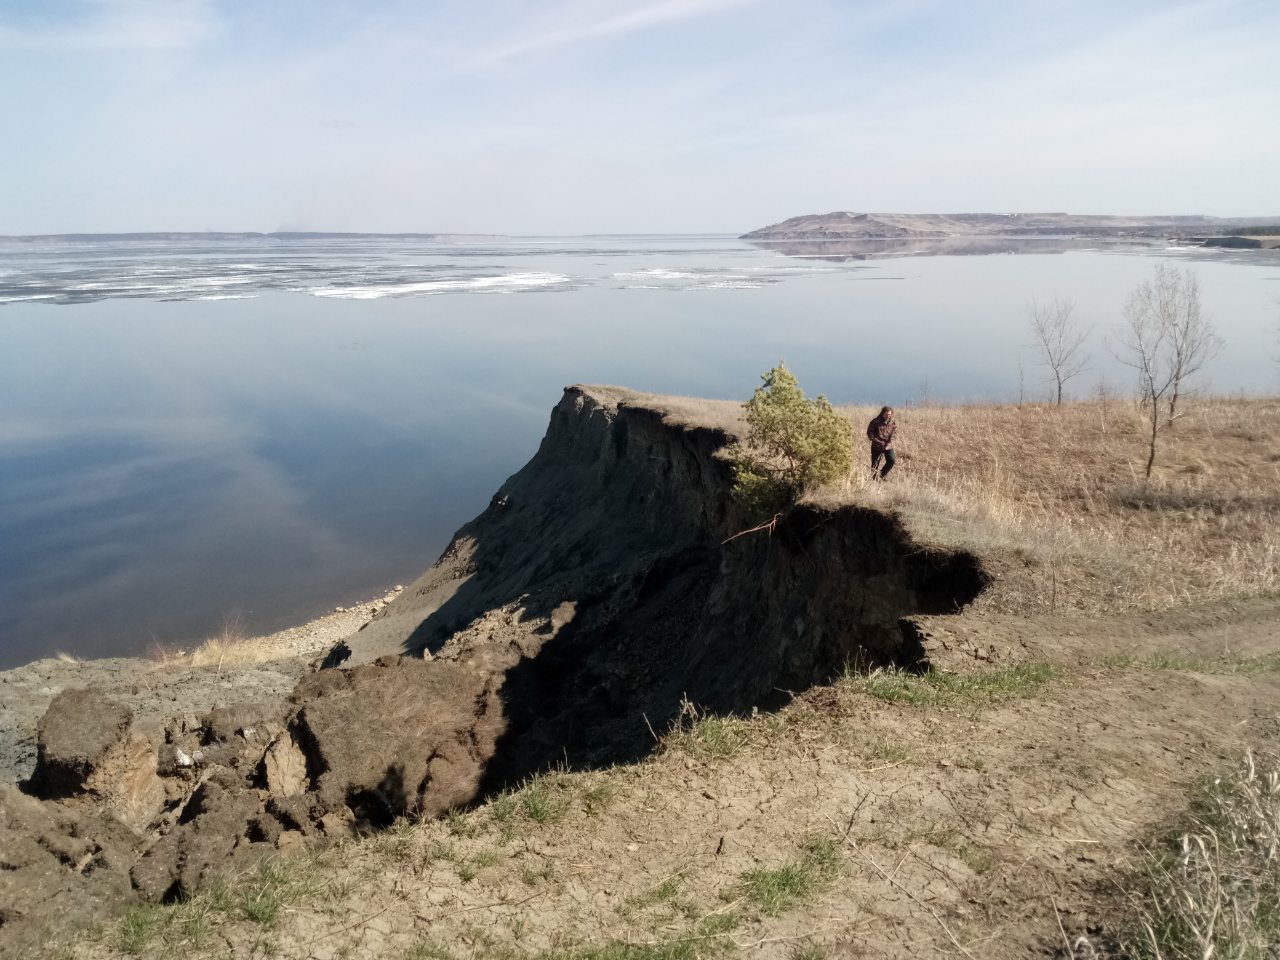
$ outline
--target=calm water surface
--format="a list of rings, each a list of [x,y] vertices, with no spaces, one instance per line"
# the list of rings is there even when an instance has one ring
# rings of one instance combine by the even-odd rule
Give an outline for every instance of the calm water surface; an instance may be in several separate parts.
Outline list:
[[[776,360],[785,359],[806,388],[840,402],[901,404],[925,393],[944,400],[1015,398],[1021,352],[1030,390],[1041,390],[1027,345],[1026,303],[1056,293],[1076,299],[1078,313],[1094,325],[1094,365],[1079,386],[1126,388],[1130,379],[1101,346],[1128,292],[1162,259],[1197,270],[1205,303],[1228,344],[1205,378],[1218,391],[1274,392],[1280,254],[1115,248],[1037,240],[1009,253],[882,257],[840,247],[763,249],[725,237],[585,237],[438,243],[399,240],[249,241],[209,243],[0,243],[0,668],[63,650],[87,657],[143,652],[150,644],[190,645],[234,619],[251,633],[276,629],[409,580],[433,562],[454,529],[481,510],[497,486],[533,454],[563,385],[579,382],[616,383],[651,391],[743,399]]]

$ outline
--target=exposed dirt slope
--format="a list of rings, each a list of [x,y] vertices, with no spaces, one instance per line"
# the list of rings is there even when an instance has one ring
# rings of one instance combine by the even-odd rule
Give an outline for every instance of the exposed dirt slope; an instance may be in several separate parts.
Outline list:
[[[852,662],[865,666],[917,662],[921,653],[905,636],[900,622],[906,615],[956,613],[989,582],[977,558],[962,551],[937,550],[916,545],[894,518],[865,508],[797,508],[772,530],[729,539],[755,521],[739,514],[730,496],[731,470],[719,454],[730,436],[721,428],[691,424],[658,399],[615,388],[573,387],[565,391],[538,454],[500,489],[486,511],[460,531],[439,562],[337,651],[331,662],[351,665],[396,651],[465,662],[484,658],[489,668],[507,670],[501,693],[509,729],[491,768],[490,786],[500,784],[554,762],[587,765],[637,758],[651,748],[641,717],[662,725],[685,698],[722,713],[777,706],[792,692],[826,680]]]
[[[167,722],[147,740],[147,718],[108,698],[65,691],[53,700],[40,730],[70,732],[42,738],[28,792],[48,801],[53,819],[28,816],[23,799],[5,794],[0,832],[16,841],[34,832],[39,851],[9,865],[3,880],[19,901],[0,935],[11,940],[64,908],[72,895],[59,872],[70,867],[82,878],[93,859],[64,863],[50,852],[71,837],[104,847],[102,816],[126,822],[133,832],[98,874],[115,887],[125,875],[137,896],[150,902],[187,899],[216,875],[278,852],[380,828],[403,816],[432,816],[491,794],[557,763],[585,769],[638,759],[652,750],[651,726],[663,726],[689,702],[728,714],[778,707],[792,695],[855,664],[915,664],[921,654],[902,617],[959,611],[990,579],[974,555],[916,545],[894,517],[861,507],[796,507],[771,530],[734,538],[750,521],[732,506],[730,466],[718,455],[730,435],[722,427],[692,424],[694,410],[615,388],[574,387],[558,403],[538,455],[502,487],[487,510],[459,533],[438,564],[325,660],[331,668],[303,678],[285,699],[258,685],[253,699]],[[92,737],[82,702],[115,719],[103,737]],[[78,748],[77,736],[95,741],[89,754]]]
[[[777,714],[721,724],[711,721],[666,738],[658,755],[640,764],[581,774],[548,776],[463,816],[413,825],[343,846],[310,865],[296,884],[314,887],[269,925],[250,921],[235,907],[213,912],[214,931],[195,942],[183,929],[183,913],[139,951],[149,957],[173,948],[197,956],[513,958],[554,951],[557,958],[587,958],[609,943],[631,945],[610,955],[642,957],[951,957],[1018,958],[1058,955],[1065,941],[1091,930],[1097,943],[1122,930],[1128,865],[1141,841],[1185,806],[1190,784],[1250,748],[1280,748],[1278,636],[1265,633],[1280,617],[1275,601],[1229,614],[1214,628],[1214,609],[1199,610],[1195,627],[1176,611],[1126,626],[1151,654],[1173,649],[1205,656],[1248,643],[1252,656],[1205,670],[1101,663],[1115,648],[1108,622],[1073,621],[1078,630],[1053,672],[1016,683],[1008,671],[971,660],[971,691],[934,700],[888,699],[890,690],[858,676],[811,690]],[[839,852],[832,877],[776,911],[752,893],[751,878],[795,868],[814,837],[832,842]],[[1021,625],[1027,650],[1059,651],[1060,621]],[[111,956],[116,933],[79,945],[75,957]],[[901,687],[923,697],[939,687]]]
[[[493,956],[622,941],[647,947],[696,942],[695,951],[635,956],[715,956],[731,943],[780,958],[807,944],[840,954],[1026,956],[1091,916],[1110,917],[1103,886],[1130,843],[1180,804],[1187,782],[1237,748],[1277,742],[1277,600],[1111,621],[954,617],[990,580],[979,557],[915,542],[896,516],[861,504],[801,505],[770,529],[735,537],[752,522],[735,512],[720,450],[736,426],[722,409],[599,387],[573,387],[556,407],[540,451],[456,537],[437,564],[327,658],[331,668],[304,676],[289,696],[212,710],[195,725],[167,724],[153,766],[124,764],[140,743],[127,711],[100,700],[96,712],[117,718],[109,738],[71,737],[73,694],[57,699],[31,789],[59,788],[43,803],[0,790],[0,841],[16,852],[0,874],[7,896],[0,946],[45,948],[45,927],[79,901],[108,912],[130,897],[179,905],[142,914],[167,932],[139,930],[137,919],[75,948],[93,958],[117,949],[310,956]],[[754,871],[802,868],[822,848],[824,874],[789,905],[767,904],[752,891]],[[306,865],[253,872],[262,857],[337,840],[317,877],[280,881]],[[848,673],[845,667],[918,666],[928,660],[969,676]],[[200,893],[226,871],[247,871],[228,894]],[[477,811],[431,820],[489,797]]]

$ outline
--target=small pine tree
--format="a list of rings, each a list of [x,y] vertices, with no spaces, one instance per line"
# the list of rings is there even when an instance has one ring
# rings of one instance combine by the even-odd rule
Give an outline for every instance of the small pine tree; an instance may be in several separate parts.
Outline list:
[[[732,452],[735,468],[734,496],[750,514],[762,516],[781,509],[795,501],[806,489],[834,481],[849,472],[853,455],[850,423],[822,396],[808,400],[793,374],[781,363],[762,376],[763,383],[743,406],[748,430],[745,444],[736,446]]]

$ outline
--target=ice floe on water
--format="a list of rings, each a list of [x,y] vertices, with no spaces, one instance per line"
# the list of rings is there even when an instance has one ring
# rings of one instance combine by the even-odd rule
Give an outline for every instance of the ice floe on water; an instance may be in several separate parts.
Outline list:
[[[800,275],[833,272],[839,269],[803,265],[799,266],[734,266],[680,268],[658,267],[615,272],[610,276],[624,289],[664,289],[675,290],[718,289],[759,289]]]
[[[69,304],[125,298],[165,301],[250,299],[276,291],[340,300],[372,300],[440,295],[554,292],[586,288],[690,290],[751,290],[821,272],[826,268],[788,262],[760,263],[777,257],[729,238],[593,238],[530,238],[461,243],[370,238],[343,240],[184,240],[139,242],[106,238],[75,243],[6,241],[0,237],[0,304],[30,302]],[[616,272],[618,258],[631,260]]]
[[[415,282],[383,282],[369,285],[319,287],[309,291],[313,296],[346,299],[372,299],[461,292],[517,292],[550,287],[566,287],[572,283],[572,278],[563,274],[534,272],[478,276],[449,276]]]

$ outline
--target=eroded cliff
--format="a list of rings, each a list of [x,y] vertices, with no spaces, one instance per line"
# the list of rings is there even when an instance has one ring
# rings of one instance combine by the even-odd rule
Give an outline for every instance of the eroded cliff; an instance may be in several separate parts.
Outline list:
[[[795,507],[770,529],[739,535],[752,525],[729,496],[733,472],[721,453],[735,431],[737,406],[654,397],[608,387],[570,387],[556,407],[538,454],[503,485],[484,512],[461,529],[437,563],[298,684],[289,698],[220,707],[196,725],[175,721],[160,744],[148,744],[141,773],[121,766],[142,744],[126,710],[92,754],[47,737],[27,792],[43,799],[0,791],[0,840],[24,856],[4,863],[3,884],[14,894],[0,930],[7,938],[98,884],[108,905],[126,896],[154,900],[181,899],[218,872],[276,851],[382,827],[402,815],[434,815],[477,800],[553,763],[581,768],[636,759],[654,747],[654,737],[687,702],[720,713],[770,709],[846,667],[920,664],[922,652],[906,617],[956,612],[978,594],[989,579],[975,556],[915,544],[895,517],[863,508]],[[42,730],[68,729],[69,716],[50,715]],[[89,852],[75,858],[56,853],[72,841]],[[78,698],[66,696],[50,710],[73,711]]]

